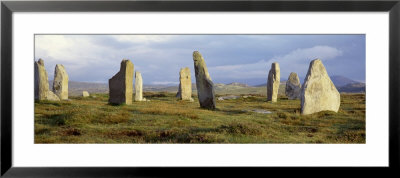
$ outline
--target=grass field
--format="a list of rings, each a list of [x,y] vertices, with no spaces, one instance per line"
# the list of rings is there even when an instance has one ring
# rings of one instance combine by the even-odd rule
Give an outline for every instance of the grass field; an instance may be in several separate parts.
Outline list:
[[[35,102],[35,143],[365,143],[365,94],[341,94],[341,105],[338,113],[330,112],[322,112],[304,116],[300,114],[300,100],[289,100],[281,95],[277,103],[266,102],[266,97],[261,95],[247,95],[250,97],[231,100],[217,101],[217,109],[213,111],[200,108],[196,97],[194,102],[178,101],[173,93],[160,92],[158,93],[143,93],[150,102],[135,102],[131,105],[114,106],[107,103],[108,99],[108,94],[95,94],[89,98],[71,97],[69,101],[54,102],[48,101]],[[252,111],[256,109],[272,111],[272,114],[263,114]]]

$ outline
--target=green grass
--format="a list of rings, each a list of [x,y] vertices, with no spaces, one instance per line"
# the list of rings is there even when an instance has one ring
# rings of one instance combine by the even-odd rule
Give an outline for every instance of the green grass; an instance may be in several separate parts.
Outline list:
[[[341,94],[341,106],[338,113],[330,112],[321,112],[304,116],[300,114],[300,100],[289,100],[281,95],[277,103],[266,102],[265,96],[258,94],[247,95],[250,97],[233,100],[217,101],[217,109],[213,111],[200,108],[196,96],[194,96],[195,102],[180,101],[176,99],[173,93],[161,92],[163,93],[143,93],[150,102],[135,102],[131,105],[123,105],[117,106],[108,104],[108,94],[96,94],[89,98],[71,97],[70,101],[53,102],[45,101],[35,103],[35,143],[365,143],[365,94]],[[271,110],[273,114],[262,114],[251,111],[255,109]]]

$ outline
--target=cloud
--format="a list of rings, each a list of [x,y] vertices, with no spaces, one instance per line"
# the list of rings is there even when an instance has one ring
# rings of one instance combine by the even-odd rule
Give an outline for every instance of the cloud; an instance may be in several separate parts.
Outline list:
[[[319,58],[322,60],[328,60],[333,59],[343,54],[342,51],[330,46],[315,46],[311,48],[309,48],[297,49],[287,54],[282,56],[278,56],[274,57],[278,60],[283,61],[289,61],[293,62],[297,61],[301,61]]]
[[[50,80],[53,76],[54,66],[57,64],[63,64],[66,68],[70,76],[70,80],[81,81],[102,81],[107,82],[108,78],[114,75],[119,69],[120,62],[123,58],[127,58],[141,66],[146,66],[142,69],[147,71],[147,66],[153,70],[158,67],[155,65],[148,65],[148,62],[160,63],[157,60],[157,56],[163,56],[162,50],[156,49],[143,44],[149,44],[153,42],[165,42],[172,38],[169,36],[164,36],[128,35],[35,35],[35,59],[38,60],[40,58],[44,59],[46,68],[49,74]],[[92,77],[89,79],[86,77]]]
[[[314,59],[319,58],[324,61],[334,59],[339,56],[343,54],[341,50],[328,46],[316,46],[309,48],[300,48],[283,55],[278,55],[268,60],[261,60],[257,62],[253,63],[232,65],[214,66],[209,68],[209,72],[213,79],[217,79],[228,78],[235,80],[242,79],[247,79],[258,78],[260,79],[267,78],[268,72],[272,63],[277,61],[280,65],[281,73],[281,80],[285,80],[291,72],[296,72],[300,76],[305,76],[309,66],[309,62]]]
[[[114,38],[117,40],[121,42],[127,42],[136,43],[147,44],[157,42],[166,42],[174,37],[173,35],[114,35]]]
[[[179,80],[179,70],[183,67],[189,67],[193,77],[194,73],[192,51],[199,50],[205,59],[212,79],[218,83],[245,82],[252,82],[251,84],[265,83],[271,63],[276,61],[281,65],[281,78],[285,79],[290,72],[297,72],[301,78],[306,74],[310,60],[317,58],[323,60],[336,73],[342,72],[343,67],[349,63],[342,61],[348,61],[353,65],[365,59],[362,54],[365,41],[354,39],[365,38],[362,36],[357,38],[352,35],[320,35],[316,36],[310,35],[35,35],[35,59],[43,58],[51,81],[53,76],[55,64],[63,64],[68,72],[71,81],[101,81],[105,83],[120,69],[120,63],[123,58],[129,59],[133,62],[135,70],[141,71],[145,84],[177,84]],[[353,73],[359,75],[361,69],[355,69]],[[360,49],[352,47],[355,42]],[[341,58],[342,63],[336,61]],[[195,82],[195,76],[191,80]]]

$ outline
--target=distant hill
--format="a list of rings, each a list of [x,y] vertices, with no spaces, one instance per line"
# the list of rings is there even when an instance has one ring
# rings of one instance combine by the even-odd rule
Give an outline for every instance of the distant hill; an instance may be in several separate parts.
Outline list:
[[[332,76],[330,77],[332,81],[335,85],[337,87],[345,86],[346,85],[356,83],[360,83],[358,82],[345,77],[336,75],[334,76]]]
[[[332,81],[336,87],[344,86],[350,84],[357,83],[361,83],[356,81],[355,81],[343,76],[335,75],[330,77]],[[263,87],[267,85],[267,83],[262,83],[264,84],[255,85],[255,87]],[[285,81],[281,81],[281,84],[285,84],[287,82]]]
[[[339,87],[337,88],[339,92],[354,93],[364,93],[366,92],[366,88],[365,83],[351,83],[349,84],[348,84],[344,86]]]
[[[249,85],[241,83],[235,82],[233,83],[228,84],[216,83],[214,86],[216,90],[220,89],[227,90],[237,89],[241,88],[245,88],[250,87]]]
[[[267,83],[263,83],[263,84],[254,85],[254,87],[266,87],[267,85]]]
[[[365,87],[365,83],[358,82],[342,76],[335,75],[330,77],[332,81],[338,90],[339,92],[356,93],[363,93],[366,91]],[[264,84],[256,85],[253,87],[266,87],[266,83],[262,83]],[[286,81],[281,81],[281,85],[280,89],[285,86]],[[284,92],[283,90],[282,92]]]
[[[72,96],[78,96],[82,94],[82,91],[87,91],[90,93],[108,93],[109,87],[108,89],[108,84],[104,83],[100,83],[84,82],[69,81],[68,84],[69,95]],[[53,81],[49,81],[50,90],[52,87]]]
[[[217,94],[265,94],[266,90],[266,84],[252,86],[242,83],[235,82],[227,84],[218,83],[214,84],[215,90]],[[99,83],[83,82],[69,81],[69,95],[74,96],[78,96],[82,94],[82,91],[87,91],[90,93],[108,93],[108,83]],[[337,89],[341,92],[354,93],[364,93],[366,89],[365,88],[365,83],[361,83],[344,77],[338,76],[334,76],[330,78],[335,82],[342,86],[335,84]],[[156,85],[144,85],[143,90],[147,92],[170,92],[174,93],[178,91],[178,86]],[[280,89],[279,93],[284,93],[286,81],[281,81]],[[192,87],[193,93],[197,93],[196,88],[196,84],[192,82]],[[50,90],[52,87],[52,81],[49,81]]]
[[[241,83],[235,82],[228,84],[225,85],[230,86],[234,86],[245,87],[249,87],[249,85]]]
[[[267,85],[267,83],[262,83],[264,84],[254,85],[254,87],[266,87]],[[286,79],[285,81],[281,81],[280,83],[281,85],[284,84],[285,86],[286,82]]]

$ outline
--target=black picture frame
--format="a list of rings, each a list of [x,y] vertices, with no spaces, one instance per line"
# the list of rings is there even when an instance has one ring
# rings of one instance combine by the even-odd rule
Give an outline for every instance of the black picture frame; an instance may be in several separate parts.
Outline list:
[[[389,12],[389,128],[389,167],[371,168],[345,168],[343,169],[367,172],[372,170],[387,171],[398,170],[400,158],[399,152],[400,127],[399,123],[400,115],[400,51],[399,47],[400,39],[400,0],[390,0],[338,1],[327,0],[310,1],[306,0],[298,1],[275,1],[263,0],[261,1],[1,1],[1,8],[1,129],[1,175],[7,177],[111,177],[152,176],[176,176],[184,174],[188,176],[215,174],[210,171],[216,171],[224,175],[242,173],[247,175],[255,173],[270,174],[269,171],[285,173],[290,172],[276,167],[272,170],[268,168],[245,168],[250,170],[243,170],[244,168],[188,168],[173,168],[159,167],[155,168],[123,167],[89,167],[37,168],[21,168],[12,166],[12,62],[12,24],[13,12],[105,12],[150,11],[173,12],[196,11],[207,12],[224,11],[228,12],[243,11],[251,11],[255,12],[272,11],[276,12],[285,11],[308,12],[312,11],[351,12]],[[287,169],[295,169],[297,174],[314,172],[308,168],[300,170],[296,167]],[[339,174],[340,172],[329,170],[330,174]],[[321,170],[330,168],[317,168]]]

